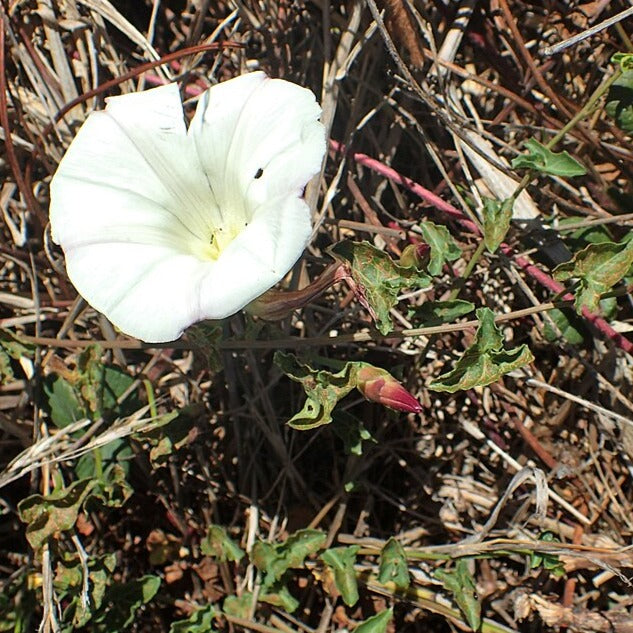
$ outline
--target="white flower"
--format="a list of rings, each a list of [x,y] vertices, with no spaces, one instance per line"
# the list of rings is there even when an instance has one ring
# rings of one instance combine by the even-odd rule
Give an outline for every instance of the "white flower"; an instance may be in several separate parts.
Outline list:
[[[90,115],[69,147],[51,183],[50,221],[54,240],[63,247],[69,277],[81,295],[125,333],[148,342],[163,342],[176,339],[188,325],[203,319],[220,319],[235,313],[279,281],[299,258],[311,234],[310,212],[302,196],[307,181],[319,170],[325,147],[324,127],[317,121],[321,111],[311,91],[257,71],[219,84],[202,94],[188,130],[176,83],[142,92],[109,98],[105,110]]]

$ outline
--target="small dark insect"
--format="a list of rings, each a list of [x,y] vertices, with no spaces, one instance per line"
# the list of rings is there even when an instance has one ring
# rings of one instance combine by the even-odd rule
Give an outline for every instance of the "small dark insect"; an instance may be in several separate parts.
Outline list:
[[[263,169],[261,168],[259,168],[256,173],[255,175],[255,179],[259,179],[263,174]]]

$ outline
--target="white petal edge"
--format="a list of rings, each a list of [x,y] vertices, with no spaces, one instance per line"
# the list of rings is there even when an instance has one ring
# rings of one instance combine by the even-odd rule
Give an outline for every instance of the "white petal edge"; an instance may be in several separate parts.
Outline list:
[[[189,130],[194,139],[202,165],[213,182],[217,197],[228,207],[246,203],[248,208],[242,211],[248,216],[254,212],[258,205],[273,197],[300,194],[310,177],[319,171],[325,150],[325,129],[318,120],[321,110],[311,90],[283,80],[268,78],[264,73],[255,72],[218,85],[208,90],[200,101]],[[214,150],[220,146],[226,159],[222,162]]]
[[[287,82],[269,79],[262,73],[251,73],[210,89],[220,100],[213,109],[213,132],[206,123],[197,139],[194,123],[186,135],[177,86],[173,85],[108,100],[106,111],[91,115],[71,145],[51,184],[51,221],[54,237],[65,249],[69,278],[93,307],[107,315],[123,332],[149,342],[164,342],[177,339],[188,325],[205,318],[223,318],[235,313],[279,281],[302,254],[311,230],[308,206],[299,197],[309,177],[318,170],[325,148],[324,128],[316,120],[320,110],[311,92]],[[254,142],[265,144],[247,152],[246,136],[257,131],[249,119],[250,95],[278,81],[306,106],[296,118],[299,132],[275,147],[280,156],[270,156],[268,173],[257,179],[239,161],[253,158],[258,165],[273,145],[261,134]],[[211,185],[228,184],[242,183],[246,190],[238,198],[238,203],[249,205],[250,223],[215,261],[201,261],[177,245],[185,242],[192,225],[209,222],[198,215],[217,211]],[[209,140],[217,139],[211,162],[222,170],[222,147],[237,163],[215,184],[199,167],[200,142],[204,141],[203,160]],[[241,126],[239,111],[246,111],[247,132],[222,130],[219,121]],[[272,175],[285,164],[285,179],[277,189]],[[274,100],[282,93],[268,90],[269,110],[274,111]],[[242,109],[231,100],[241,93]],[[182,222],[183,209],[195,215]],[[288,168],[288,159],[298,163],[300,169]],[[126,99],[133,105],[128,111]]]
[[[148,202],[156,203],[156,213],[164,217],[154,222],[166,222],[168,217],[201,235],[209,232],[209,218],[202,212],[215,207],[206,179],[200,168],[186,131],[178,88],[174,83],[144,92],[109,98],[105,111],[92,113],[81,128],[65,154],[51,182],[50,217],[53,239],[64,248],[79,240],[99,237],[108,225],[146,225],[149,216],[144,211]],[[102,204],[102,197],[106,195],[111,203],[115,193],[126,210],[124,218],[116,206]],[[133,211],[137,202],[140,210],[138,214]],[[76,182],[78,191],[72,190]]]
[[[223,252],[217,261],[203,261],[162,246],[121,243],[102,243],[76,247],[67,254],[66,263],[69,276],[77,288],[93,307],[103,313],[124,333],[148,342],[161,343],[177,339],[186,327],[203,319],[220,319],[234,314],[275,284],[284,276],[300,256],[311,232],[308,207],[301,199],[287,199],[281,208],[276,207],[262,208],[258,216]]]

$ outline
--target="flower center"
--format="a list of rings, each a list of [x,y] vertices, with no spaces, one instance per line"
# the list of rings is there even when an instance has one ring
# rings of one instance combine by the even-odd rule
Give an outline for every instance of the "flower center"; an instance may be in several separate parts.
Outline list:
[[[220,227],[213,230],[207,242],[200,240],[196,245],[194,249],[194,255],[203,260],[209,260],[216,261],[225,249],[241,232],[246,227],[233,224]]]

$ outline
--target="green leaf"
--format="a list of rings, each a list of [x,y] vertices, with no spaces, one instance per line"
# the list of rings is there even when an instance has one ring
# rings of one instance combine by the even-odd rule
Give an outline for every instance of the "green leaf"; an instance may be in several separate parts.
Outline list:
[[[152,600],[160,588],[161,581],[158,576],[146,575],[138,579],[109,586],[103,600],[105,606],[92,620],[93,624],[91,630],[97,633],[117,633],[122,631],[133,623],[138,609]]]
[[[210,604],[195,610],[188,619],[180,620],[173,622],[168,633],[215,633],[213,626],[213,620],[219,614],[214,605]]]
[[[424,241],[430,246],[430,260],[427,269],[430,274],[436,276],[441,274],[444,263],[454,261],[460,257],[462,252],[448,230],[445,226],[437,225],[429,221],[425,221],[419,224],[422,231]]]
[[[405,289],[416,289],[429,286],[431,282],[429,277],[414,267],[402,267],[387,255],[367,242],[358,243],[346,241],[337,244],[330,250],[335,258],[345,264],[356,286],[355,291],[358,300],[370,313],[379,331],[385,336],[393,329],[389,311],[396,305],[398,295]]]
[[[252,592],[246,592],[239,596],[232,595],[226,597],[223,603],[222,610],[228,615],[230,615],[244,619],[249,619],[254,600],[254,596]]]
[[[274,362],[288,376],[295,381],[301,383],[306,393],[307,399],[301,411],[292,417],[288,423],[291,427],[305,430],[328,424],[332,421],[331,414],[338,401],[355,388],[355,377],[356,369],[353,363],[347,363],[342,370],[334,374],[324,370],[315,370],[310,367],[299,362],[294,355],[277,351],[274,356]]]
[[[101,349],[95,345],[90,345],[77,358],[75,369],[64,370],[62,375],[52,375],[47,377],[44,384],[44,392],[46,403],[51,419],[56,426],[62,428],[79,419],[87,417],[93,419],[101,417],[114,418],[124,417],[139,409],[140,403],[133,393],[120,403],[118,401],[134,382],[134,378],[118,368],[104,366],[101,357]]]
[[[320,530],[304,529],[291,534],[285,542],[278,544],[272,544],[261,541],[257,541],[254,545],[250,556],[253,563],[259,570],[265,573],[263,584],[264,588],[272,587],[275,582],[279,580],[288,569],[302,567],[306,557],[315,553],[322,548],[326,540],[326,533]]]
[[[537,171],[553,175],[566,177],[580,176],[586,174],[586,169],[565,151],[558,153],[553,152],[534,139],[529,139],[524,143],[529,153],[518,156],[512,160],[512,167],[516,169],[521,168],[533,169]]]
[[[343,440],[345,453],[359,456],[363,454],[363,442],[369,442],[376,443],[376,441],[361,421],[346,412],[338,412],[333,419],[332,428],[336,435]]]
[[[423,326],[430,327],[451,322],[475,310],[475,305],[468,301],[456,299],[457,300],[437,301],[427,301],[410,311],[408,315],[409,319],[414,319]]]
[[[386,633],[389,622],[393,619],[393,609],[389,608],[376,615],[369,618],[362,622],[354,629],[354,633]]]
[[[12,367],[11,360],[19,360],[23,357],[31,358],[34,352],[34,347],[20,341],[19,337],[7,329],[0,328],[0,385],[10,381],[15,378]]]
[[[292,613],[299,607],[299,602],[290,592],[285,584],[284,584],[278,582],[273,584],[270,588],[265,591],[260,593],[259,597],[259,601],[275,606],[283,608],[287,613]]]
[[[564,281],[574,278],[578,279],[579,286],[575,296],[575,310],[580,314],[584,308],[594,312],[599,311],[601,295],[607,292],[626,276],[633,263],[633,240],[619,243],[610,242],[590,245],[575,254],[573,259],[558,266],[554,271],[554,278],[560,281]]]
[[[131,447],[127,438],[118,438],[81,456],[77,462],[75,469],[75,473],[78,479],[100,477],[102,472],[116,465],[123,469],[123,472],[127,475],[129,471],[129,465],[134,456],[134,452]]]
[[[59,428],[63,428],[68,425],[87,416],[73,388],[69,382],[60,376],[50,376],[44,383],[44,392],[47,398],[47,402],[52,422]]]
[[[633,70],[633,53],[627,53],[619,52],[612,55],[611,62],[615,64],[619,64],[622,71]]]
[[[175,451],[179,450],[190,443],[192,439],[192,431],[195,427],[195,420],[202,412],[200,405],[190,405],[181,409],[161,415],[156,419],[151,430],[137,435],[133,435],[134,439],[144,442],[148,442],[150,446],[149,457],[152,466],[159,468],[169,463],[169,457]]]
[[[123,417],[132,413],[138,409],[139,402],[129,396],[122,404],[117,403],[119,399],[131,386],[136,380],[124,371],[116,367],[105,367],[103,371],[103,389],[101,407],[102,412],[111,412],[118,417]]]
[[[481,623],[481,606],[476,594],[476,586],[475,581],[468,568],[468,560],[461,559],[456,562],[455,570],[450,572],[443,570],[436,570],[435,577],[443,583],[446,590],[451,593],[456,603],[464,615],[469,626],[475,631],[479,630]]]
[[[358,589],[358,584],[354,567],[356,555],[360,548],[359,546],[351,546],[347,547],[337,547],[328,549],[321,554],[321,559],[329,569],[333,572],[335,585],[346,605],[351,607],[357,603],[359,598]]]
[[[86,503],[89,503],[91,499],[97,500],[106,507],[115,508],[121,507],[125,504],[132,494],[133,490],[127,479],[127,472],[125,468],[118,463],[114,463],[105,469],[102,475],[95,480],[97,484],[91,491],[89,497],[86,498]]]
[[[286,375],[303,386],[307,399],[301,411],[293,416],[288,422],[289,426],[302,430],[312,429],[332,422],[332,413],[337,403],[351,391],[356,388],[369,400],[400,411],[417,412],[422,408],[419,402],[387,371],[361,361],[344,363],[343,369],[336,373],[323,370],[316,370],[307,365],[300,363],[294,355],[277,351],[274,356],[274,361]]]
[[[221,562],[230,561],[238,562],[244,557],[245,553],[234,540],[229,537],[223,527],[216,525],[212,525],[208,527],[207,534],[200,545],[202,554],[215,558]]]
[[[565,568],[559,557],[557,555],[550,553],[539,553],[535,551],[530,554],[530,567],[533,569],[541,567],[550,573],[556,578],[562,578],[565,574]],[[541,541],[552,543],[559,542],[555,535],[549,532],[545,532],[540,538]]]
[[[514,198],[510,198],[500,201],[486,197],[483,201],[483,218],[484,240],[486,247],[490,253],[494,253],[503,241],[510,227],[513,212]]]
[[[98,484],[97,480],[81,480],[73,483],[46,496],[38,494],[32,495],[22,500],[18,505],[18,513],[21,521],[27,524],[26,531],[26,537],[33,550],[38,551],[46,540],[58,532],[68,531],[74,527],[78,514],[85,499]]]
[[[65,553],[58,562],[55,572],[54,585],[58,599],[65,604],[62,620],[64,625],[63,630],[74,631],[81,627],[85,626],[102,607],[107,588],[112,580],[113,573],[116,567],[116,554],[109,554],[104,556],[90,557],[87,562],[88,570],[89,604],[84,604],[82,593],[84,586],[84,568],[78,555]]]
[[[29,578],[32,574],[25,564],[3,580],[3,589],[0,593],[0,632],[25,633],[37,630],[37,625],[33,621],[37,618],[41,604],[41,593],[30,587]]]
[[[126,479],[126,473],[120,465],[115,464],[104,471],[101,477],[92,477],[76,481],[45,496],[38,494],[32,495],[22,500],[18,505],[18,513],[21,520],[27,524],[26,537],[33,550],[38,551],[46,540],[58,533],[72,529],[83,506],[91,499],[97,500],[102,504],[109,507],[121,507],[133,492]]]
[[[565,308],[566,309],[552,309],[546,314],[550,317],[564,339],[569,343],[573,345],[579,345],[583,343],[587,335],[587,331],[583,319],[576,314],[573,310]],[[558,339],[559,335],[546,318],[544,321],[544,336],[547,341],[554,342]]]
[[[594,244],[606,242],[613,242],[613,237],[608,225],[594,224],[591,224],[574,229],[568,237],[566,234],[566,242],[572,246],[576,246],[575,250],[579,250],[589,244]],[[582,222],[585,218],[581,216],[571,216],[566,218],[561,219],[556,229],[559,233],[564,234],[570,232],[569,225],[576,225]]]
[[[624,72],[611,86],[607,98],[605,109],[608,115],[614,119],[619,128],[628,133],[633,132],[633,70],[629,69]]]
[[[429,388],[433,390],[453,393],[457,391],[490,384],[498,380],[505,374],[529,363],[533,360],[533,355],[525,344],[509,350],[503,349],[503,335],[494,322],[494,314],[489,308],[480,308],[475,312],[480,324],[476,334],[474,343],[465,352],[455,365],[454,369],[438,377],[430,383]]]
[[[396,539],[392,537],[387,542],[381,551],[378,580],[382,584],[393,583],[398,590],[404,590],[408,588],[410,584],[410,578],[407,560],[404,549]]]

